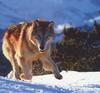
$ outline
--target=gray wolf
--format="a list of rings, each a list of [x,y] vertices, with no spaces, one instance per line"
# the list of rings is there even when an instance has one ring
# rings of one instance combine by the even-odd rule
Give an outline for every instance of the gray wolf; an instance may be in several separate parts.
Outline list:
[[[35,20],[31,22],[24,22],[20,24],[14,24],[7,28],[3,37],[2,45],[2,49],[4,56],[8,59],[11,64],[12,68],[12,71],[10,72],[11,76],[12,79],[29,80],[33,79],[32,78],[32,62],[36,60],[40,60],[41,61],[43,65],[43,69],[47,71],[52,71],[57,79],[61,79],[62,77],[62,76],[59,72],[59,70],[57,66],[51,57],[52,46],[53,40],[55,34],[54,33],[54,22],[51,21]]]

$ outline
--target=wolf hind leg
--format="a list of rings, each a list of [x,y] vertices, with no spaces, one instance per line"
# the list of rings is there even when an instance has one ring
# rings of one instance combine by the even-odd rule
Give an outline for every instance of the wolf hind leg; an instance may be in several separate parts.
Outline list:
[[[12,55],[11,59],[10,63],[11,61],[12,69],[12,75],[13,73],[12,79],[19,79],[20,71],[19,72],[19,67],[14,57],[14,55]]]
[[[5,38],[5,40],[2,45],[2,50],[4,55],[8,60],[10,63],[12,67],[12,73],[11,78],[15,79],[19,79],[19,68],[15,58],[15,51],[13,47],[13,46],[8,38]]]
[[[8,74],[11,75],[10,78],[15,79],[19,79],[19,68],[14,55],[15,54],[13,50],[14,49],[10,47],[6,47],[4,51],[4,54],[5,56],[9,61],[11,63],[12,69],[11,73]]]

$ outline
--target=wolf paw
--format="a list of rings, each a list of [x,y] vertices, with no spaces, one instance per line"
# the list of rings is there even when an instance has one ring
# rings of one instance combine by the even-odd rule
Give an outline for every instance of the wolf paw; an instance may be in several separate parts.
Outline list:
[[[10,79],[14,78],[13,77],[13,71],[9,72],[11,73],[8,73],[7,77]]]
[[[60,73],[59,75],[55,75],[55,78],[59,79],[59,80],[63,78],[63,77]]]
[[[23,80],[28,81],[26,80],[31,80],[32,78],[32,76],[30,75],[25,75],[23,72],[20,76],[20,79]]]
[[[14,73],[14,71],[12,71],[6,76],[10,79],[12,79],[16,80],[21,79],[19,77],[19,73]]]

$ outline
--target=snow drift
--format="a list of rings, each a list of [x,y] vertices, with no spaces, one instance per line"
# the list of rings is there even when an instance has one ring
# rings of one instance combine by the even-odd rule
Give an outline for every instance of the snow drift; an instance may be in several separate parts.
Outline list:
[[[63,79],[62,80],[58,80],[52,75],[54,74],[39,76],[33,76],[32,82],[31,83],[27,82],[20,81],[10,80],[6,78],[0,77],[0,93],[100,93],[100,72],[83,72],[67,71],[69,72],[62,71],[61,74],[63,75]]]

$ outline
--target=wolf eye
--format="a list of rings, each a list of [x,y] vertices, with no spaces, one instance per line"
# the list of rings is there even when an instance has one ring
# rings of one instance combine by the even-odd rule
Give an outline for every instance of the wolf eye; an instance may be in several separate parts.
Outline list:
[[[32,32],[33,37],[35,34],[36,36],[36,32]]]
[[[36,36],[40,39],[41,39],[41,36],[40,35]]]
[[[50,36],[45,37],[49,40],[52,36],[50,35]]]
[[[41,39],[41,36],[37,35],[32,36],[36,39]]]

